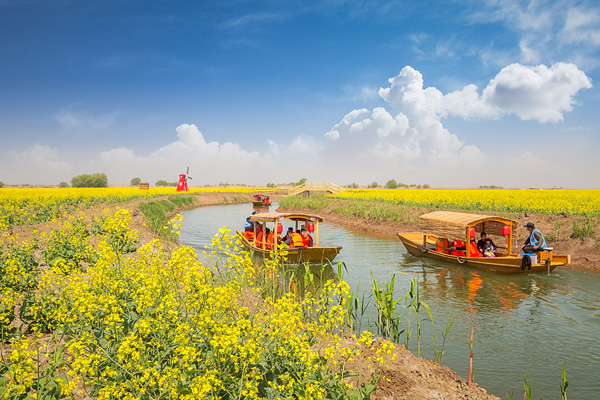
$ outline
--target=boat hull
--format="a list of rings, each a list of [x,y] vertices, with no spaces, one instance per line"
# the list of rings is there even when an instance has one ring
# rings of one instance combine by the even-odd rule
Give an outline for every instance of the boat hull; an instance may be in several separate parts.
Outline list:
[[[269,202],[257,201],[253,201],[253,206],[256,207],[268,206],[272,204],[271,203],[269,200]]]
[[[342,247],[330,246],[332,247],[288,248],[284,249],[288,253],[284,262],[286,264],[311,263],[330,263],[336,258]],[[258,247],[252,242],[238,231],[237,233],[241,240],[244,247],[249,251],[253,252],[255,256],[266,258],[271,257],[271,250],[267,250]]]
[[[531,269],[522,270],[521,265],[522,259],[516,255],[503,255],[489,258],[485,257],[469,258],[456,256],[442,253],[435,251],[435,242],[428,240],[427,249],[423,248],[423,234],[413,232],[411,233],[397,233],[400,239],[409,253],[418,257],[426,257],[455,264],[459,264],[474,268],[502,274],[511,274],[537,272],[549,272],[560,266],[570,263],[570,255],[553,255],[553,259],[549,266],[543,262],[531,265]]]

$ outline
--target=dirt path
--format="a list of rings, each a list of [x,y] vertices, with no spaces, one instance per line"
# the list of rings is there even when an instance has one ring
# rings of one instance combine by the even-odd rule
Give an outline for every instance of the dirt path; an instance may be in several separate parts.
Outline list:
[[[571,238],[574,220],[582,223],[584,218],[562,213],[555,215],[525,214],[516,218],[519,223],[519,236],[518,243],[524,243],[527,232],[522,226],[528,222],[533,222],[546,237],[548,243],[554,247],[555,254],[571,254],[571,264],[559,268],[565,270],[577,270],[589,272],[600,272],[600,241],[597,236],[583,240],[576,238]],[[376,222],[368,219],[357,217],[347,217],[336,212],[334,210],[343,207],[343,200],[330,200],[327,207],[317,211],[305,209],[293,209],[298,211],[321,215],[328,222],[358,230],[374,232],[395,237],[397,232],[419,231],[418,222],[399,223],[387,222]],[[419,215],[435,210],[419,208],[410,208],[404,207],[403,213],[408,215],[409,220],[417,220]],[[596,235],[600,232],[600,228],[596,220]],[[282,209],[278,211],[291,211],[292,209]],[[515,217],[506,215],[507,218],[515,219]],[[398,209],[403,206],[391,206]]]

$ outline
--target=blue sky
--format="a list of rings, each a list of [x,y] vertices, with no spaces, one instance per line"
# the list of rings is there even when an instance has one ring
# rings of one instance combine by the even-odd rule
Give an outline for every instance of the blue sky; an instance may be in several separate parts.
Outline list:
[[[255,184],[280,183],[300,180],[331,181],[341,184],[395,181],[445,187],[471,187],[481,185],[600,188],[599,134],[600,6],[597,1],[337,1],[230,1],[210,2],[74,1],[0,0],[0,180],[8,184],[57,184],[81,173],[106,172],[110,184],[128,184],[133,176],[152,183],[160,179],[172,181],[189,166],[193,187],[222,182]]]

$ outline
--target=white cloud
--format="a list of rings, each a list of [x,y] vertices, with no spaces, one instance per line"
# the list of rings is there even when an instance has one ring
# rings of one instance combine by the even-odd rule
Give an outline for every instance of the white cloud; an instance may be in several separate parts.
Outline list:
[[[504,113],[513,113],[525,120],[535,119],[541,122],[558,122],[563,120],[563,113],[572,110],[572,106],[575,102],[574,97],[580,90],[592,87],[591,80],[573,64],[557,63],[549,68],[543,65],[531,67],[518,64],[512,64],[504,68],[500,72],[487,86],[482,95],[483,100]]]
[[[73,175],[74,167],[70,164],[62,160],[59,152],[55,149],[46,145],[36,144],[21,152],[17,151],[11,151],[1,158],[0,165],[0,175],[5,183],[12,184],[53,184],[57,185],[62,181],[69,182]]]
[[[119,113],[115,112],[109,114],[96,117],[71,111],[61,111],[54,117],[62,127],[69,128],[75,128],[86,129],[103,130],[111,127],[114,123]]]
[[[583,0],[577,2],[565,0],[554,1],[490,0],[484,0],[472,3],[470,21],[474,23],[499,22],[518,35],[521,53],[519,61],[530,64],[534,64],[542,62],[548,63],[557,60],[567,60],[573,62],[586,69],[597,68],[600,64],[597,57],[598,46],[600,45],[600,10],[598,2],[594,0],[589,1]]]
[[[372,110],[360,109],[351,111],[324,136],[329,143],[322,155],[339,164],[360,166],[358,176],[366,176],[384,172],[389,176],[397,176],[407,171],[439,185],[440,170],[443,177],[465,176],[465,180],[441,179],[447,182],[453,181],[460,185],[484,181],[486,177],[480,174],[480,166],[489,155],[485,155],[477,146],[467,145],[444,127],[442,120],[448,116],[455,116],[465,119],[498,119],[507,114],[514,114],[524,120],[533,119],[543,122],[561,122],[564,113],[572,110],[575,95],[582,89],[591,87],[590,79],[573,64],[558,63],[550,67],[539,65],[534,67],[513,64],[502,69],[489,83],[480,96],[477,86],[470,84],[459,90],[445,94],[434,87],[424,87],[423,74],[407,65],[396,77],[389,79],[390,86],[378,89],[380,96],[394,112],[381,107]],[[337,174],[341,175],[344,169],[338,168]]]
[[[198,128],[192,124],[182,124],[176,128],[178,140],[168,144],[156,150],[146,157],[136,155],[132,149],[119,148],[100,153],[90,164],[88,168],[106,171],[111,183],[128,183],[130,179],[137,176],[152,183],[159,179],[174,181],[180,173],[185,172],[189,165],[190,174],[194,179],[191,184],[202,185],[208,183],[227,182],[232,183],[245,182],[266,183],[266,178],[262,178],[260,171],[273,165],[270,159],[263,157],[257,152],[250,152],[243,149],[237,144],[229,142],[221,143],[214,141],[207,142]]]

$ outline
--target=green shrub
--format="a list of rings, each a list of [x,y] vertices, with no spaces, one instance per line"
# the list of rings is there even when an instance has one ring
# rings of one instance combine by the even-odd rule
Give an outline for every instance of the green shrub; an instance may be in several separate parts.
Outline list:
[[[106,174],[102,173],[96,173],[94,174],[84,174],[76,176],[71,179],[71,186],[75,188],[77,187],[81,188],[82,187],[108,187],[108,182]]]
[[[581,223],[577,220],[573,220],[573,231],[570,238],[577,238],[582,239],[589,238],[593,238],[595,234],[595,225],[593,220],[588,217],[585,222]]]

